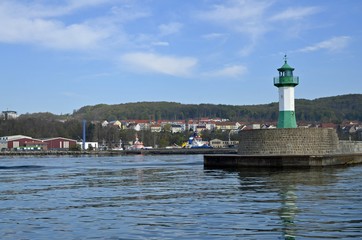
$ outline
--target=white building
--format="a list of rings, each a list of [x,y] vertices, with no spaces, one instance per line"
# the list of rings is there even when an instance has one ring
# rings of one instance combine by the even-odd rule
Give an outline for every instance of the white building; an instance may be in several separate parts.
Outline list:
[[[8,110],[6,111],[2,111],[1,118],[4,120],[16,119],[18,116],[16,111],[12,111]]]
[[[179,133],[183,131],[183,129],[181,125],[174,124],[172,125],[171,126],[171,133]]]
[[[214,148],[226,148],[238,145],[239,143],[239,141],[225,141],[218,139],[214,139],[210,141],[210,146],[212,146]]]
[[[99,146],[98,142],[85,142],[85,146],[84,149],[83,148],[83,142],[77,142],[78,145],[80,145],[82,150],[88,150],[88,149],[93,148],[91,149],[95,150],[99,148]]]

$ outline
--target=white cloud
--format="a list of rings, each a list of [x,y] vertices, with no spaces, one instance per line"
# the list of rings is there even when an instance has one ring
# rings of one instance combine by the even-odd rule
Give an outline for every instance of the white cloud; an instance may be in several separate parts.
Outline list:
[[[204,38],[208,40],[217,39],[225,39],[227,37],[226,34],[218,33],[209,33],[211,34],[206,34],[202,36]]]
[[[157,42],[152,42],[152,45],[157,46],[169,46],[170,45],[169,42],[161,41],[155,41]]]
[[[35,44],[47,47],[59,49],[87,49],[96,47],[99,43],[101,41],[109,37],[110,33],[103,29],[83,23],[75,23],[67,25],[58,20],[49,18],[51,16],[56,16],[68,13],[75,8],[97,4],[104,2],[104,0],[93,0],[89,2],[82,1],[81,5],[79,1],[75,6],[70,5],[60,8],[47,6],[33,5],[20,5],[15,2],[3,2],[0,6],[0,21],[3,27],[0,28],[0,41],[10,43],[26,43]]]
[[[70,7],[71,5],[71,8],[78,8],[91,7],[103,4],[108,3],[114,2],[114,0],[68,0],[69,4]]]
[[[338,51],[343,49],[346,48],[349,43],[351,39],[351,37],[347,36],[341,36],[337,37],[334,37],[330,39],[326,40],[304,48],[297,50],[297,52],[311,52],[321,50],[326,50],[332,52]]]
[[[253,51],[257,44],[256,41],[253,41],[249,44],[244,46],[239,52],[241,56],[246,56],[250,55]]]
[[[293,20],[298,20],[310,15],[317,13],[321,10],[320,8],[316,7],[297,7],[295,8],[289,8],[285,10],[278,14],[277,14],[270,18],[271,21],[279,21],[284,20],[282,21]]]
[[[183,25],[181,23],[177,22],[173,22],[166,24],[162,24],[158,26],[160,33],[161,36],[164,36],[173,34],[178,33],[181,29]]]
[[[43,4],[40,4],[39,1],[29,1],[28,3],[19,1],[13,1],[15,0],[9,1],[3,0],[0,4],[0,12],[4,10],[6,12],[10,15],[14,15],[21,16],[24,18],[37,18],[52,17],[63,16],[71,13],[82,8],[93,7],[110,2],[113,0],[71,0],[60,2],[62,1],[57,1],[55,4],[51,2],[43,2]]]
[[[134,6],[124,5],[122,6],[113,6],[112,9],[112,14],[114,15],[114,19],[118,22],[124,22],[131,21],[147,17],[151,16],[151,14],[148,10],[140,9]]]
[[[244,48],[239,52],[244,56],[250,55],[259,40],[269,29],[265,20],[265,16],[269,7],[272,5],[272,2],[267,0],[256,1],[252,0],[245,0],[241,1],[235,0],[228,0],[230,1],[225,1],[223,5],[215,5],[208,11],[199,12],[198,17],[203,20],[213,22],[213,23],[224,27],[232,31],[243,35],[244,39],[239,39],[242,41],[246,39],[248,42]]]
[[[39,44],[43,46],[60,49],[86,49],[96,47],[99,41],[108,37],[108,33],[100,29],[95,29],[83,24],[74,24],[66,26],[60,22],[56,21],[36,19],[7,18],[3,16],[0,16],[0,20],[7,28],[0,28],[0,41],[11,43],[30,43]]]
[[[322,11],[322,8],[313,6],[286,8],[281,4],[282,9],[275,15],[275,10],[279,9],[278,5],[278,1],[268,0],[227,0],[223,1],[220,1],[220,4],[211,6],[208,10],[197,13],[198,18],[223,27],[230,30],[234,33],[242,34],[240,41],[242,48],[238,51],[241,56],[249,56],[258,46],[259,41],[269,32],[276,30],[276,21],[288,21],[289,26],[284,26],[285,30],[289,32],[288,37],[297,35],[302,31],[308,29],[307,24],[302,24],[296,20],[306,19],[310,16],[319,12]],[[212,34],[204,35],[210,39],[217,36]]]
[[[188,57],[184,57],[180,58],[171,56],[160,55],[149,53],[136,52],[134,53],[130,53],[126,54],[121,57],[121,61],[131,67],[137,71],[144,71],[158,73],[175,76],[189,76],[192,72],[193,68],[197,65],[197,59]]]
[[[231,66],[227,66],[221,69],[213,71],[208,72],[203,74],[205,76],[215,78],[231,78],[236,79],[234,78],[239,78],[247,72],[247,67],[243,65],[233,65]]]
[[[269,1],[250,1],[252,0],[237,1],[228,1],[223,5],[214,5],[211,10],[202,12],[199,13],[198,17],[204,20],[213,22],[230,28],[238,32],[246,34],[252,37],[257,37],[263,34],[266,30],[264,24],[263,16],[265,12],[271,4]]]
[[[122,39],[123,43],[127,36],[122,32],[122,28],[119,22],[137,19],[143,17],[148,16],[148,13],[140,11],[136,9],[130,9],[121,11],[121,8],[113,9],[105,15],[88,19],[78,20],[78,22],[73,22],[65,23],[60,17],[67,15],[84,8],[93,7],[113,2],[115,0],[68,0],[63,2],[38,4],[40,2],[35,2],[22,3],[19,1],[4,1],[0,3],[0,21],[3,27],[0,27],[0,42],[33,44],[49,48],[57,49],[78,50],[85,50],[97,48],[117,43]]]

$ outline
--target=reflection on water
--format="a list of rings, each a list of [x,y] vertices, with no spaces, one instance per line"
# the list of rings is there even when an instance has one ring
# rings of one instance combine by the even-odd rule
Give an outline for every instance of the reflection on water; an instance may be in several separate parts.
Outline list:
[[[0,239],[176,239],[321,239],[362,238],[362,167],[307,169],[296,170],[256,169],[237,170],[203,169],[202,156],[139,156],[101,157],[67,158],[16,158],[0,159]]]
[[[279,212],[281,220],[282,220],[284,237],[287,239],[295,239],[295,230],[294,232],[295,227],[294,220],[295,216],[297,213],[296,199],[296,195],[291,185],[291,188],[281,192],[280,194],[281,196],[281,207]]]
[[[250,170],[250,169],[238,171],[241,186],[240,190],[244,192],[250,190],[261,193],[263,195],[263,204],[270,202],[277,202],[279,206],[274,207],[281,221],[281,231],[284,239],[294,239],[307,238],[311,239],[326,238],[361,238],[362,217],[360,215],[362,208],[361,185],[361,165],[348,168],[330,168],[275,170],[277,169]],[[275,193],[269,199],[265,193]],[[269,211],[276,213],[272,209],[270,206]],[[256,181],[262,179],[261,183]]]

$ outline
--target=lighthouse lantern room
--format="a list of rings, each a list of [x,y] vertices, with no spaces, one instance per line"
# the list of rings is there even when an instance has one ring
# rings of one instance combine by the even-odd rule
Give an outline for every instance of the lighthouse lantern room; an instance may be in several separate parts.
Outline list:
[[[285,54],[284,60],[284,64],[281,68],[277,69],[279,72],[279,77],[274,77],[274,84],[279,90],[279,115],[277,128],[296,128],[297,126],[295,113],[294,100],[295,102],[294,93],[294,89],[299,83],[299,78],[293,75],[294,68],[290,67],[287,62],[287,57]]]

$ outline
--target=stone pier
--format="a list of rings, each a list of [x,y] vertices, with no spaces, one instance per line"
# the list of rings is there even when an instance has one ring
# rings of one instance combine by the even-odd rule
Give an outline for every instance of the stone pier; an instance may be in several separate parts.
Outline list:
[[[204,155],[204,167],[310,167],[323,166],[340,165],[362,163],[362,142],[346,141],[340,141],[334,129],[312,128],[308,129],[295,128],[285,129],[254,130],[241,132],[240,136],[238,154],[230,155]]]

